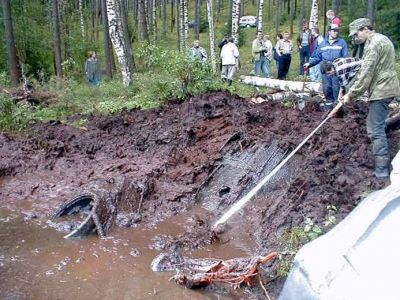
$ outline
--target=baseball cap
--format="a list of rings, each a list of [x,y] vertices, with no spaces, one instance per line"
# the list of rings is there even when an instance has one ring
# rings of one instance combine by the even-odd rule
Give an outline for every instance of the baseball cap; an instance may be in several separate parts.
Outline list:
[[[350,37],[356,34],[358,30],[364,27],[372,25],[370,19],[366,18],[360,18],[355,20],[349,24],[349,35]]]

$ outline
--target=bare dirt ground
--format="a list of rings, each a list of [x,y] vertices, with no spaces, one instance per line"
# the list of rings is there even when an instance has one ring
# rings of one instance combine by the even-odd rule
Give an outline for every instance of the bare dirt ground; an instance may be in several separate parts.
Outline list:
[[[0,192],[1,199],[13,199],[12,204],[2,202],[2,206],[13,206],[32,218],[41,218],[50,215],[60,204],[80,191],[84,185],[95,179],[124,176],[133,182],[146,186],[141,211],[115,223],[121,226],[140,226],[157,222],[170,216],[201,206],[208,208],[208,213],[195,218],[194,226],[188,228],[188,232],[177,237],[155,237],[156,248],[163,250],[173,250],[197,248],[215,241],[209,230],[210,223],[216,220],[228,207],[253,186],[268,170],[264,167],[254,171],[251,175],[245,169],[240,178],[224,180],[224,173],[219,170],[222,161],[237,161],[236,168],[244,159],[274,146],[274,153],[281,153],[268,167],[275,165],[319,124],[323,113],[311,103],[301,112],[291,108],[284,108],[278,103],[252,104],[245,99],[221,91],[195,96],[185,102],[171,101],[159,109],[125,111],[112,116],[90,116],[88,124],[78,128],[56,122],[32,126],[29,136],[17,136],[9,134],[0,134],[0,180],[6,182]],[[373,159],[365,125],[367,106],[360,102],[346,108],[344,117],[330,120],[299,152],[295,158],[273,183],[259,194],[241,214],[243,227],[234,229],[234,224],[228,226],[255,243],[254,252],[265,254],[278,248],[280,235],[287,229],[296,226],[304,226],[304,221],[308,216],[317,223],[322,223],[327,213],[326,205],[334,205],[339,209],[336,216],[339,221],[352,210],[364,194],[388,184],[373,178]],[[398,141],[400,130],[389,131],[392,154],[398,151]],[[19,207],[17,203],[27,198],[35,200],[29,207]],[[276,281],[271,293],[276,296],[279,292],[282,281]],[[265,164],[261,154],[252,164],[256,167]]]

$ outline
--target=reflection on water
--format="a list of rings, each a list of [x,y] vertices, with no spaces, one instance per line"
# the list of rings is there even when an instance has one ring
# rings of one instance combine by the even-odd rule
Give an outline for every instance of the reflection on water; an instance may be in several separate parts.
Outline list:
[[[113,237],[102,240],[95,235],[84,239],[68,240],[63,238],[64,232],[58,232],[52,228],[40,226],[41,222],[34,220],[24,220],[22,216],[5,209],[0,209],[0,299],[145,299],[231,299],[232,297],[214,294],[210,292],[189,290],[168,281],[173,273],[155,273],[151,271],[150,266],[152,260],[159,252],[149,249],[153,237],[159,234],[176,234],[182,231],[187,218],[183,216],[175,217],[165,221],[152,228],[132,228],[128,229],[114,228],[112,232]],[[229,247],[225,245],[214,245],[204,250],[183,254],[187,256],[200,257],[212,257],[229,258],[246,255],[239,247]]]

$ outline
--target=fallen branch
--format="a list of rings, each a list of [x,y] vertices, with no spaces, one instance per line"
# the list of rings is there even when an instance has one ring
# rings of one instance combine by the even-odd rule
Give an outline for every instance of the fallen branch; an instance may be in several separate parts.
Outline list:
[[[292,98],[299,98],[307,96],[309,96],[309,93],[297,93],[285,91],[283,92],[279,92],[251,98],[250,102],[258,104],[261,103],[271,101],[281,101]]]
[[[274,79],[266,78],[262,78],[254,76],[241,76],[239,80],[243,83],[256,86],[261,86],[273,89],[284,91],[288,91],[298,93],[303,93],[301,92],[310,93],[322,93],[322,84],[317,82],[307,82],[303,83],[302,81],[289,81]]]

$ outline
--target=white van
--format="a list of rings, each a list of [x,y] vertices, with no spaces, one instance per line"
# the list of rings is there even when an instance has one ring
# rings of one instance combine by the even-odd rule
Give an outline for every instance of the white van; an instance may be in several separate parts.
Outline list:
[[[239,26],[242,27],[247,27],[245,28],[252,27],[256,27],[257,18],[254,16],[244,16],[240,18],[239,22]]]

